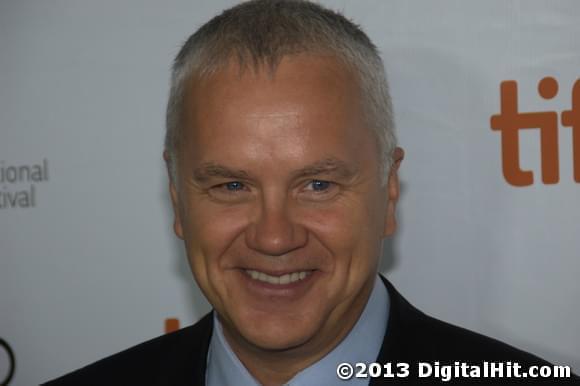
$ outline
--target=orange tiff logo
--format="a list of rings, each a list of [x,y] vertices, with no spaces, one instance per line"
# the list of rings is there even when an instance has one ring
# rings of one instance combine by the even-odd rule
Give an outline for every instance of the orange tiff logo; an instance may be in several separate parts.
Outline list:
[[[180,323],[179,319],[175,318],[166,318],[164,324],[164,332],[166,333],[170,333],[176,331],[180,329]]]
[[[503,174],[507,182],[515,186],[527,186],[533,184],[533,172],[521,170],[519,159],[519,129],[540,129],[541,164],[542,180],[543,184],[554,184],[559,182],[558,115],[557,111],[519,112],[517,81],[510,80],[500,83],[500,114],[491,116],[491,129],[501,131],[502,163]],[[580,78],[573,85],[571,109],[561,112],[561,125],[572,128],[572,138],[574,181],[580,183]],[[540,96],[545,99],[552,99],[557,95],[559,86],[557,80],[551,77],[544,77],[538,84],[538,91]]]

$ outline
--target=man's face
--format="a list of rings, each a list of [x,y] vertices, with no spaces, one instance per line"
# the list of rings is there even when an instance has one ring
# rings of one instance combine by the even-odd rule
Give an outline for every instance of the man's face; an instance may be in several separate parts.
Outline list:
[[[230,344],[262,350],[328,351],[349,331],[364,307],[375,280],[382,238],[394,231],[394,205],[399,191],[394,171],[386,187],[380,184],[376,139],[364,122],[356,79],[339,62],[332,58],[301,55],[283,59],[273,76],[248,70],[241,75],[235,63],[207,78],[190,82],[187,89],[183,119],[184,134],[178,156],[178,180],[170,187],[175,211],[175,232],[185,242],[189,261],[197,283],[218,313]]]

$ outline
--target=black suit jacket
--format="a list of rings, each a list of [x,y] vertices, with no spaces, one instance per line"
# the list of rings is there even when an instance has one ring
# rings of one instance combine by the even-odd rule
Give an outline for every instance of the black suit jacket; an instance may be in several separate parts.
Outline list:
[[[564,380],[546,379],[482,379],[478,381],[472,379],[460,378],[445,383],[436,378],[418,378],[417,363],[423,360],[430,363],[451,364],[456,361],[480,364],[484,361],[506,361],[517,362],[524,367],[532,365],[549,365],[544,360],[493,339],[433,318],[418,310],[405,300],[386,279],[382,278],[388,290],[390,298],[389,320],[386,335],[376,339],[384,339],[377,361],[384,364],[391,362],[393,373],[397,372],[397,363],[409,363],[409,376],[405,378],[372,378],[370,385],[433,385],[437,384],[468,385],[472,384],[489,385],[533,384],[544,385],[580,385],[578,378]],[[205,386],[206,359],[213,327],[213,320],[210,312],[194,325],[154,339],[104,359],[46,384],[50,386],[89,385],[170,385]],[[337,385],[344,384],[337,378]]]

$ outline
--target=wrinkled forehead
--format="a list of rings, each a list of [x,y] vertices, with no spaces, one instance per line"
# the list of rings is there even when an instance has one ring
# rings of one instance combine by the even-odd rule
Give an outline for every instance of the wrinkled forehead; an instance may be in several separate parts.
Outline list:
[[[342,144],[346,148],[361,147],[363,142],[375,144],[374,137],[365,122],[358,83],[352,72],[337,59],[326,56],[299,55],[283,57],[273,74],[266,69],[262,71],[240,71],[239,63],[232,62],[230,66],[205,77],[193,78],[188,82],[184,100],[183,119],[183,141],[193,147],[189,151],[199,155],[207,153],[210,146],[215,153],[221,148],[232,152],[233,139],[250,147],[251,138],[262,145],[261,150],[274,149],[281,153],[294,146],[302,151],[331,150],[338,154]],[[362,147],[363,151],[374,151]]]
[[[355,73],[341,61],[334,56],[306,54],[284,56],[274,69],[264,64],[257,67],[248,67],[233,59],[225,66],[210,74],[201,75],[192,75],[185,86],[184,95],[183,115],[185,126],[207,117],[211,114],[220,115],[233,111],[246,117],[258,118],[266,116],[283,120],[290,119],[295,112],[327,114],[326,119],[330,121],[336,116],[363,117],[361,90]]]

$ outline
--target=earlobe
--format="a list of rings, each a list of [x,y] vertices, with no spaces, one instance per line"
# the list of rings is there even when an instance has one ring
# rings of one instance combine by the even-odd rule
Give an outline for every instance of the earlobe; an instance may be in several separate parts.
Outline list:
[[[387,189],[387,194],[388,198],[386,210],[384,233],[383,235],[386,237],[391,236],[395,232],[397,223],[396,222],[396,204],[398,199],[399,193],[398,178],[396,170],[393,169],[390,174]]]
[[[163,157],[166,163],[167,170],[169,179],[169,191],[173,209],[174,215],[174,221],[173,226],[174,232],[178,238],[183,239],[183,230],[180,216],[179,211],[179,203],[178,194],[171,170],[171,159],[167,151],[163,151]]]
[[[391,236],[395,232],[397,224],[396,219],[396,205],[399,197],[400,189],[398,177],[398,170],[404,157],[404,152],[402,148],[397,147],[393,153],[393,163],[391,168],[387,185],[387,202],[384,232],[385,237]]]
[[[174,225],[174,232],[178,238],[182,239],[182,240],[184,239],[183,234],[183,232],[180,220],[179,220],[177,215],[175,216]]]
[[[170,180],[169,188],[171,197],[172,205],[174,213],[174,222],[173,226],[176,236],[183,240],[183,230],[179,210],[178,194],[176,190],[175,184]]]

